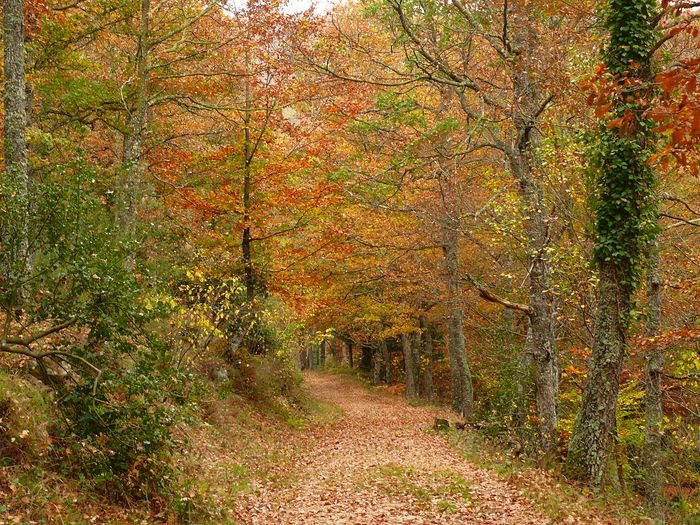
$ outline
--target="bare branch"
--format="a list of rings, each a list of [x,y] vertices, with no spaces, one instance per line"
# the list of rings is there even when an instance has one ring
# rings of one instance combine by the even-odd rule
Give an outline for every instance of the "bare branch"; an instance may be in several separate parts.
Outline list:
[[[530,307],[527,305],[516,303],[500,297],[496,295],[483,285],[467,273],[462,279],[464,281],[469,283],[479,291],[480,297],[487,301],[498,304],[506,308],[523,312],[530,315],[531,311]]]
[[[38,332],[26,338],[7,338],[0,342],[0,349],[8,345],[22,346],[28,348],[35,342],[47,336],[60,331],[71,326],[77,321],[76,316],[62,323],[53,326],[40,332]]]

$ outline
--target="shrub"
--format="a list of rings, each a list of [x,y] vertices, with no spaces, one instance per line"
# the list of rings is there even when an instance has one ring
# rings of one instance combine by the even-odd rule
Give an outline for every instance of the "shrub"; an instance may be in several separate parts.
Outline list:
[[[174,428],[194,415],[197,382],[192,375],[179,372],[164,365],[150,353],[142,352],[130,363],[106,372],[93,396],[91,382],[82,383],[68,394],[61,404],[67,419],[64,428],[63,443],[70,468],[82,478],[88,479],[96,489],[118,499],[143,499],[148,500],[166,495],[173,478],[171,467],[171,456],[178,444],[173,433]]]
[[[288,359],[271,354],[265,355],[253,355],[242,352],[234,366],[232,381],[234,390],[254,402],[273,406],[290,402],[297,405],[302,402],[303,392],[301,388],[302,378],[299,372]]]

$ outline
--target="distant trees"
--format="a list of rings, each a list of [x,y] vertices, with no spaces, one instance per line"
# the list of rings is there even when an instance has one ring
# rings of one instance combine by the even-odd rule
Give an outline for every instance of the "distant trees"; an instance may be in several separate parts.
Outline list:
[[[440,2],[424,3],[419,10],[403,2],[389,2],[386,6],[369,8],[379,10],[385,26],[408,59],[403,67],[384,61],[372,74],[332,70],[333,74],[341,78],[350,76],[386,86],[425,82],[452,93],[462,116],[456,117],[462,128],[461,143],[446,149],[437,143],[435,155],[445,155],[443,198],[450,202],[460,198],[451,186],[449,168],[455,161],[466,165],[499,155],[507,162],[509,172],[518,187],[523,209],[527,279],[529,286],[529,345],[526,352],[532,359],[535,372],[541,439],[545,449],[554,446],[557,422],[558,368],[554,336],[555,324],[549,257],[552,239],[545,193],[539,170],[539,146],[543,116],[555,98],[554,87],[542,66],[540,16],[548,7],[535,3],[521,4],[517,2],[492,8],[481,5],[476,9],[460,2],[447,6]],[[451,312],[449,345],[453,372],[454,407],[467,415],[473,413],[470,375],[464,352],[461,308],[459,304],[461,273],[457,255],[463,228],[460,207],[450,203],[443,219],[442,234],[445,253],[445,272],[449,281]],[[499,68],[484,68],[483,61],[493,61]],[[504,30],[496,35],[490,27],[501,26]]]

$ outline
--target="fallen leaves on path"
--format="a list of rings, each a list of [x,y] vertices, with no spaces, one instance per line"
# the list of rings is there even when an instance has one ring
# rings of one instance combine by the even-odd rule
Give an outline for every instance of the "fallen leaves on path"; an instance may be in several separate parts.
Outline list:
[[[436,417],[445,417],[445,412],[435,408],[410,406],[400,397],[371,392],[347,378],[311,372],[306,377],[307,387],[313,396],[326,403],[332,403],[344,411],[336,422],[305,430],[302,439],[309,441],[306,454],[295,459],[289,467],[295,476],[289,484],[265,486],[246,498],[238,509],[237,516],[249,525],[409,525],[463,525],[548,524],[549,520],[536,512],[517,489],[486,471],[470,464],[440,436],[427,432]]]

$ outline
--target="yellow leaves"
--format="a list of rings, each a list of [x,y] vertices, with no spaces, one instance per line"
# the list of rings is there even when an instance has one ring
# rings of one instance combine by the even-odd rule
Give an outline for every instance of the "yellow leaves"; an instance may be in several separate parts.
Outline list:
[[[172,296],[164,294],[157,293],[152,295],[146,296],[143,301],[143,306],[147,311],[151,311],[160,306],[165,306],[175,310],[178,306],[178,304]]]
[[[205,276],[202,270],[198,268],[196,268],[192,270],[187,269],[186,274],[187,278],[195,282],[202,282],[205,280]]]

